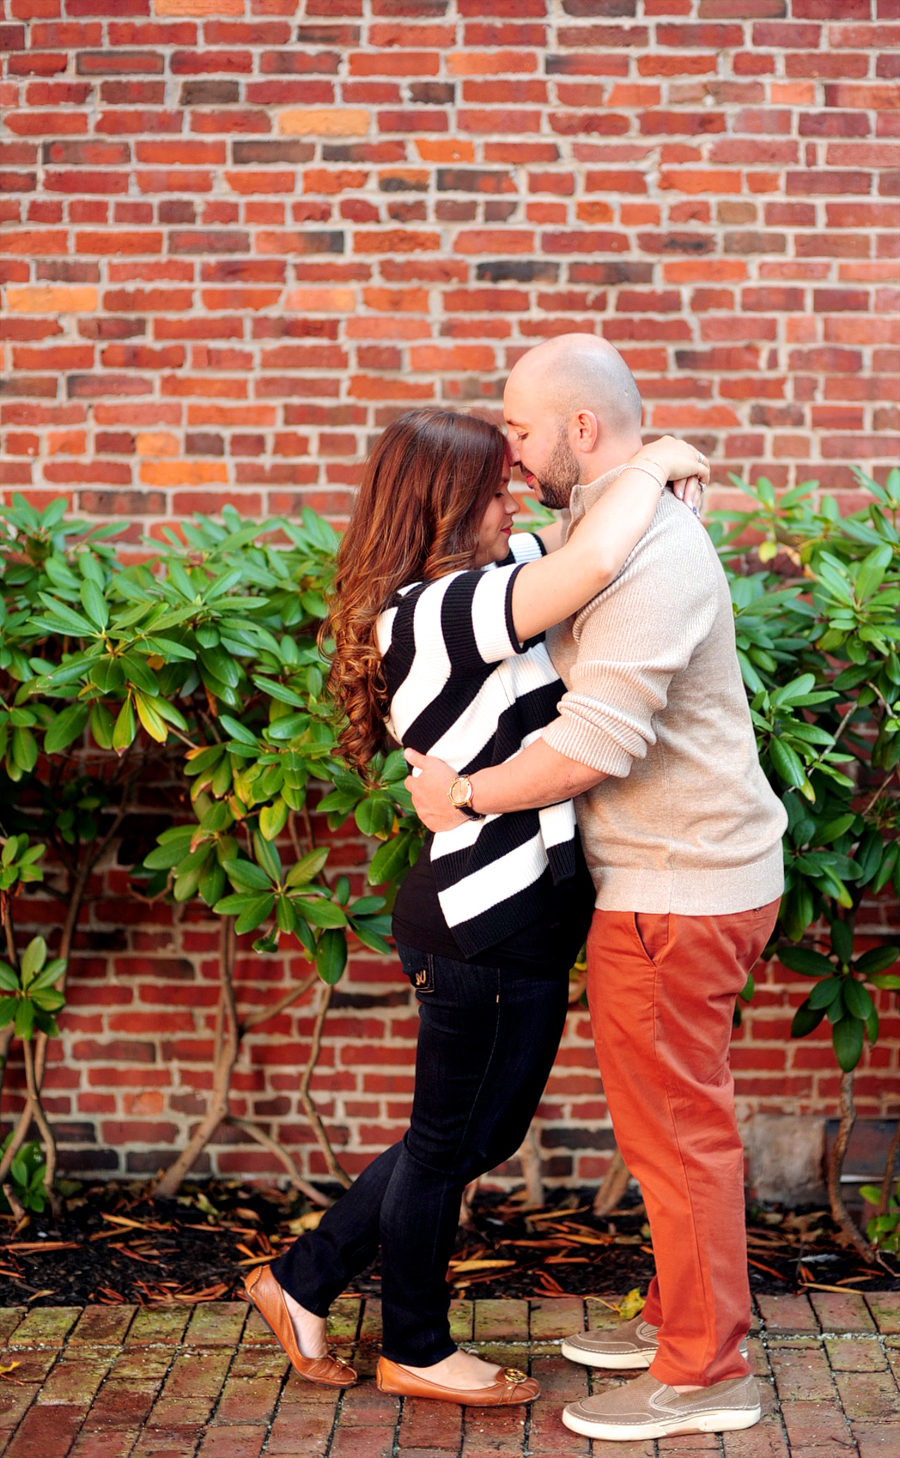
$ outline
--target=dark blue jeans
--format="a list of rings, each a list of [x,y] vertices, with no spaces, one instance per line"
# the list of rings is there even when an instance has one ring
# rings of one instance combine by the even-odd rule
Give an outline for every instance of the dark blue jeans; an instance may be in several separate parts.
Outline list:
[[[370,1263],[381,1246],[382,1269],[383,1352],[391,1361],[429,1367],[457,1349],[449,1333],[447,1267],[453,1250],[462,1193],[467,1183],[511,1157],[522,1142],[546,1084],[565,1022],[569,986],[566,976],[535,977],[532,969],[518,973],[454,961],[398,945],[402,966],[416,991],[420,1007],[415,1089],[410,1125],[401,1142],[383,1152],[325,1214],[316,1230],[301,1236],[271,1267],[278,1281],[306,1309],[323,1316],[350,1280]]]

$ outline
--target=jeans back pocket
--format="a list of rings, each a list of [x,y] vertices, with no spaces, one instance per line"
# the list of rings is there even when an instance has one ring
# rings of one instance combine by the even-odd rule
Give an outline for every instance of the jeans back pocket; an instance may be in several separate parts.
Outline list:
[[[429,953],[421,952],[410,952],[406,948],[402,960],[404,971],[417,995],[425,995],[435,991],[433,955]]]

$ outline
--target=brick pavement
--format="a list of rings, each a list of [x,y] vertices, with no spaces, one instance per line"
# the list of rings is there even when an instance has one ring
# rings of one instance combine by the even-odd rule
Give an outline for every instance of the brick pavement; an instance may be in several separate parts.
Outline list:
[[[378,1302],[347,1298],[336,1304],[332,1339],[359,1367],[364,1381],[341,1396],[298,1379],[257,1314],[241,1302],[149,1309],[124,1305],[0,1310],[0,1456],[6,1458],[376,1458],[588,1458],[593,1445],[563,1429],[558,1414],[562,1403],[614,1379],[594,1377],[559,1356],[559,1338],[574,1329],[612,1325],[618,1319],[599,1302],[575,1299],[459,1301],[453,1307],[455,1336],[508,1365],[527,1367],[542,1383],[542,1397],[530,1409],[470,1410],[381,1395],[371,1379],[377,1354],[380,1322]],[[592,1448],[625,1458],[895,1458],[900,1430],[900,1295],[815,1292],[803,1296],[760,1296],[751,1341],[752,1360],[764,1393],[764,1420],[752,1430],[721,1437],[700,1435]]]

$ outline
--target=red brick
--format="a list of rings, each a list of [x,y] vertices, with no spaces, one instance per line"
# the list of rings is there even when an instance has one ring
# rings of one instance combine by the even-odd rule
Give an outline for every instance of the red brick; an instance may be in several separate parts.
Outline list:
[[[0,155],[5,340],[14,372],[2,399],[5,486],[26,486],[37,502],[69,490],[83,516],[119,514],[155,535],[184,509],[294,511],[308,503],[345,518],[362,451],[383,424],[408,403],[495,394],[504,370],[527,342],[572,328],[602,329],[639,373],[651,428],[696,429],[726,469],[765,471],[781,487],[814,474],[843,501],[861,505],[845,464],[852,454],[882,477],[896,448],[895,207],[896,5],[847,0],[840,15],[825,1],[719,0],[625,0],[564,0],[552,34],[545,0],[465,0],[461,25],[435,0],[375,0],[364,32],[362,0],[311,0],[301,20],[295,0],[9,0],[2,20],[14,78],[0,87],[7,128]],[[190,913],[176,937],[197,956],[198,982],[133,967],[165,960],[170,914],[160,906],[156,933],[116,902],[125,878],[112,871],[101,918],[134,938],[122,963],[82,955],[71,992],[73,1040],[88,1063],[82,1118],[174,1121],[182,1136],[208,1083],[209,1027],[185,1021],[215,996],[215,931]],[[835,1087],[826,1037],[787,1046],[786,998],[779,987],[747,1018],[735,1060],[742,1099],[763,1108],[789,1095],[828,1112]],[[394,1011],[372,1056],[373,1019],[341,1014],[351,1067],[321,1066],[322,1089],[354,1093],[373,1139],[404,1121],[410,1092],[412,1014]],[[235,1091],[295,1129],[291,1065],[309,1032],[307,1014],[290,1019],[258,1064],[236,1076]],[[565,1119],[566,1080],[584,1083],[581,1119],[604,1120],[584,1018],[574,1018],[552,1080],[545,1120]],[[398,989],[396,970],[354,957],[355,986]],[[553,1177],[596,1179],[609,1160],[601,1150],[578,1164],[552,1162]],[[348,832],[327,836],[358,879],[365,852]],[[871,1077],[896,1070],[895,1034],[887,1019]],[[78,1069],[55,1089],[77,1117]],[[168,1057],[179,1052],[184,1095],[170,1095]],[[280,964],[258,972],[260,997],[279,985]],[[172,97],[162,90],[165,55],[181,79]],[[253,1161],[229,1146],[230,1168],[242,1174]],[[167,998],[172,1045],[160,1047]],[[860,1074],[865,1112],[875,1088]]]

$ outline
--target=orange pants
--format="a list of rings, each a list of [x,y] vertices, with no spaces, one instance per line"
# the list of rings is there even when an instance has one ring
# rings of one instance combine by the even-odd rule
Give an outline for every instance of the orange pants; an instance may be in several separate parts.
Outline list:
[[[735,999],[774,928],[779,902],[733,915],[695,917],[596,910],[588,939],[588,995],[596,1052],[618,1146],[632,1175],[639,1181],[651,1229],[657,1273],[651,1284],[642,1316],[659,1329],[659,1349],[650,1371],[667,1384],[710,1384],[743,1375],[750,1369],[738,1350],[750,1324],[750,1296],[747,1272],[742,1147],[735,1116],[729,1047]]]

